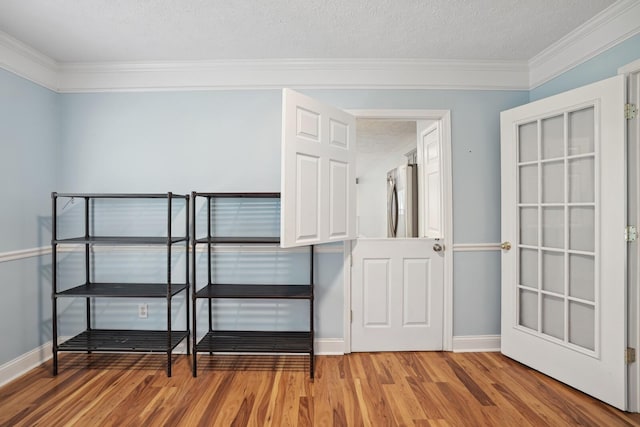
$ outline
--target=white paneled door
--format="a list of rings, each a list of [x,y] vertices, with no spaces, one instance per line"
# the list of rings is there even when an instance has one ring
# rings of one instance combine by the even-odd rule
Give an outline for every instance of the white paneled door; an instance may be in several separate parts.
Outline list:
[[[625,124],[624,113],[625,92],[623,75],[608,79],[501,113],[502,208],[502,353],[516,360],[621,409],[627,407],[625,354],[626,342],[626,246],[624,231],[626,225]]]
[[[283,113],[281,181],[282,212],[281,219],[281,244],[284,248],[356,239],[355,149],[355,118],[343,111],[286,88],[283,92]]]
[[[441,145],[441,124],[439,121],[421,129],[423,121],[418,121],[418,127],[419,131],[417,149],[418,154],[422,189],[419,195],[422,214],[420,218],[420,237],[443,238],[442,227],[442,206]]]
[[[442,243],[433,239],[358,239],[354,244],[352,251],[352,336],[351,347],[352,351],[412,351],[443,350],[443,266]]]

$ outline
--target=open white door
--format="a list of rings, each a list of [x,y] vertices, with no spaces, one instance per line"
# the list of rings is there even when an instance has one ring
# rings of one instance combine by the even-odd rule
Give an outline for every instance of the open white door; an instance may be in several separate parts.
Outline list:
[[[283,114],[281,180],[281,247],[290,247],[356,239],[355,149],[355,118],[345,112],[288,89],[283,89]]]
[[[434,123],[430,123],[425,121],[418,121],[418,139],[417,150],[419,161],[421,184],[422,190],[419,195],[422,215],[420,218],[420,237],[442,238],[442,201],[441,150],[441,143],[440,120]]]
[[[625,355],[626,341],[626,314],[625,291],[626,246],[624,232],[626,218],[625,131],[624,107],[625,91],[623,75],[608,79],[501,113],[502,221],[503,252],[502,261],[502,353],[620,409],[627,408]]]

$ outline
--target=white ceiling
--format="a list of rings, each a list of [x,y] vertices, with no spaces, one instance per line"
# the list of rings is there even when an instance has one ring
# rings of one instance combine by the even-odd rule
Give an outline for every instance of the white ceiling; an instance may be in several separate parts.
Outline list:
[[[463,60],[529,60],[612,4],[612,0],[265,0],[1,0],[0,5],[0,30],[58,62],[119,62],[186,61],[238,59],[354,58],[389,58]]]
[[[401,151],[402,156],[411,150],[416,148],[417,134],[416,121],[403,120],[356,119],[357,151],[360,153],[388,153],[391,151]]]

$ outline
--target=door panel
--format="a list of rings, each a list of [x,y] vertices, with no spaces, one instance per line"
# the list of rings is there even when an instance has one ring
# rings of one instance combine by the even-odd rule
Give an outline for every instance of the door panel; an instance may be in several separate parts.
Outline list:
[[[432,248],[436,241],[432,239],[358,239],[355,243],[352,252],[353,265],[352,270],[352,351],[407,351],[442,350],[443,340],[443,259],[442,252],[434,252]]]
[[[429,297],[433,284],[429,278],[431,266],[431,260],[425,259],[403,259],[403,296],[404,300],[403,321],[404,326],[411,325],[428,326],[430,309],[429,304]]]
[[[283,121],[282,144],[281,185],[282,213],[281,218],[281,246],[288,247],[315,244],[346,240],[355,238],[355,118],[340,110],[285,88],[283,92]]]
[[[348,213],[344,206],[348,206],[349,171],[349,167],[348,163],[332,160],[330,163],[330,191],[331,195],[330,199],[329,220],[329,238],[333,240],[348,240]]]
[[[297,194],[296,201],[296,232],[295,236],[296,240],[308,240],[319,239],[319,226],[318,222],[320,197],[319,168],[319,158],[300,154],[296,154],[297,158],[297,168],[296,173],[297,183],[296,190]]]
[[[390,327],[390,300],[390,263],[388,259],[363,259],[362,266],[362,273],[363,281],[368,284],[363,290],[363,323],[367,328],[383,326]]]
[[[419,131],[418,138],[418,155],[422,185],[422,189],[419,195],[421,208],[424,214],[420,221],[421,229],[419,236],[433,238],[443,238],[441,213],[442,209],[441,178],[441,137],[439,123],[431,124],[425,126],[422,122],[418,122]]]
[[[621,409],[626,408],[625,325],[625,276],[626,244],[623,238],[625,223],[625,152],[623,107],[624,101],[624,78],[619,76],[501,113],[502,203],[502,240],[514,243],[512,250],[503,252],[502,291],[502,353]]]

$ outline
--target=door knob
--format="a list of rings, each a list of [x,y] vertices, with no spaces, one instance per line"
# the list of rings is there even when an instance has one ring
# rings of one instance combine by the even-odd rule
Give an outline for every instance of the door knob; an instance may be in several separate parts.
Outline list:
[[[443,249],[442,245],[441,245],[437,243],[436,242],[433,246],[433,250],[436,252],[441,252]]]
[[[505,241],[500,245],[501,249],[506,250],[504,251],[508,251],[510,250],[512,246],[510,242],[509,241]]]

